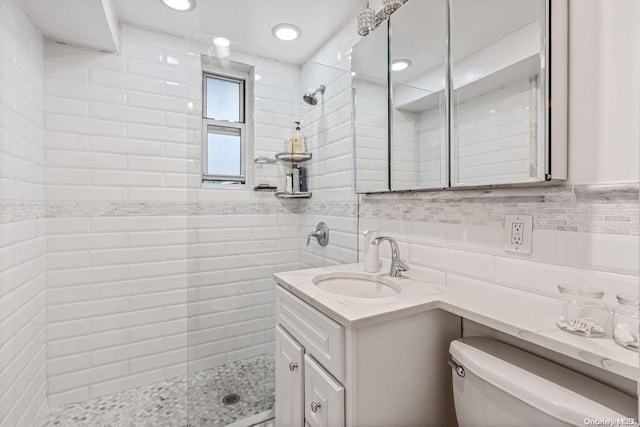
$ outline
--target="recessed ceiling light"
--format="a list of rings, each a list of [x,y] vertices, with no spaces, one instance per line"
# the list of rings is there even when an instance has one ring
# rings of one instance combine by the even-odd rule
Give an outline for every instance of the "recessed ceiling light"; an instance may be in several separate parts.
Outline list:
[[[222,47],[226,47],[230,46],[230,42],[228,39],[221,37],[217,37],[213,39],[213,43],[215,46]]]
[[[272,28],[272,34],[277,38],[284,41],[292,41],[297,39],[301,34],[301,30],[296,26],[292,24],[282,23],[277,25]]]
[[[391,67],[393,71],[401,71],[407,69],[412,63],[410,60],[406,59],[397,59],[399,60],[394,60]]]
[[[180,11],[189,11],[195,8],[196,4],[196,0],[159,0],[167,6],[175,10]]]

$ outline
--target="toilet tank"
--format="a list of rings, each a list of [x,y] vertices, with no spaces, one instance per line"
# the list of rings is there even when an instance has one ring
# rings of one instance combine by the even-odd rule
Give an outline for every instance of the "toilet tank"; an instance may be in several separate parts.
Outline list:
[[[506,344],[491,339],[479,337],[470,337],[454,341],[449,345],[454,366],[462,367],[452,371],[454,400],[459,427],[481,426],[492,427],[510,426],[587,426],[585,420],[617,419],[633,419],[630,424],[617,425],[637,425],[637,399],[566,368]]]

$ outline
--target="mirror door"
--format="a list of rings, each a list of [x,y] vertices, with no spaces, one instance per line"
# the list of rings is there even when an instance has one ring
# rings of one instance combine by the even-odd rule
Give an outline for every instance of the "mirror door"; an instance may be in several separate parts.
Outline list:
[[[461,187],[527,183],[545,180],[547,167],[545,143],[546,110],[545,77],[545,0],[451,0],[450,28],[451,40],[451,126],[451,187]]]
[[[376,29],[354,46],[352,54],[355,190],[359,193],[533,184],[567,179],[567,116],[568,0],[408,0]]]
[[[354,188],[357,193],[382,192],[389,191],[389,121],[388,58],[388,26],[386,21],[370,33],[353,47],[351,59],[352,83],[354,160]]]
[[[391,146],[391,190],[411,190],[444,188],[448,186],[447,109],[446,89],[447,71],[447,0],[411,0],[405,4],[390,17],[390,76],[391,100],[390,104]]]

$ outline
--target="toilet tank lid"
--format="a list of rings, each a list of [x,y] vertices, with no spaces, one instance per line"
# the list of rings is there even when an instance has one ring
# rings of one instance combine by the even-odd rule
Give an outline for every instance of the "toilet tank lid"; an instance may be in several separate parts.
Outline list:
[[[555,418],[574,425],[584,425],[584,419],[605,419],[631,418],[638,420],[637,401],[630,396],[592,379],[549,361],[506,344],[491,339],[479,337],[470,337],[453,341],[450,345],[450,353],[456,362],[485,381],[537,409]]]

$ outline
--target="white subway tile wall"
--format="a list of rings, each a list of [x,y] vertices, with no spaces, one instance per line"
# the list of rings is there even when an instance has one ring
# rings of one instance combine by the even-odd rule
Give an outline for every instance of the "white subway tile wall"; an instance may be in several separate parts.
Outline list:
[[[46,412],[46,246],[44,208],[44,177],[42,131],[43,125],[42,105],[43,101],[43,37],[22,10],[18,0],[0,1],[0,426],[37,425]]]
[[[45,59],[45,129],[48,229],[48,280],[50,299],[48,314],[49,400],[52,407],[83,400],[185,374],[189,359],[191,372],[273,350],[274,301],[272,272],[300,268],[300,206],[279,203],[271,193],[255,193],[248,189],[233,190],[201,185],[199,173],[201,92],[200,54],[214,54],[201,40],[187,40],[123,25],[121,51],[113,55],[47,41]],[[300,67],[240,54],[232,58],[255,66],[255,98],[254,151],[250,156],[272,156],[283,149],[283,140],[291,135],[300,97]],[[255,181],[278,185],[284,169],[273,166],[256,167]]]
[[[439,106],[419,113],[418,118],[418,132],[417,139],[419,143],[419,162],[418,185],[414,188],[433,188],[444,187],[448,180],[447,157],[446,116],[444,111],[445,99],[443,94],[439,94]]]
[[[498,286],[505,291],[505,299],[510,289],[521,290],[531,293],[533,298],[552,298],[558,295],[557,284],[564,282],[577,282],[601,288],[605,291],[605,300],[611,308],[615,307],[617,293],[637,295],[640,269],[639,235],[620,236],[616,235],[567,231],[534,229],[532,255],[509,254],[504,251],[504,227],[500,225],[483,224],[483,225],[422,222],[419,217],[414,220],[360,216],[360,229],[380,229],[380,234],[394,236],[399,241],[401,258],[410,262],[413,273],[442,284],[467,287],[477,284]],[[388,247],[384,247],[380,253],[386,260],[390,258]],[[440,272],[445,274],[439,277],[432,272]],[[422,271],[426,267],[428,272]]]
[[[458,100],[465,89],[459,89],[454,96],[456,103],[453,116],[454,126],[452,137],[452,175],[454,184],[475,185],[483,185],[507,182],[527,182],[532,180],[530,173],[542,170],[544,159],[543,144],[537,142],[539,136],[530,123],[537,123],[541,114],[538,101],[539,95],[538,84],[536,78],[526,78],[512,82],[497,90],[468,97]]]
[[[420,184],[419,179],[420,173],[419,168],[422,149],[418,139],[419,117],[415,112],[394,108],[392,115],[392,136],[394,143],[392,147],[390,158],[391,160],[391,175],[393,178],[393,189],[419,188]],[[388,148],[384,154],[384,158],[389,157]],[[384,133],[378,132],[385,142]],[[382,147],[387,148],[386,142]]]
[[[306,137],[307,149],[313,152],[313,158],[308,165],[309,187],[313,194],[306,207],[301,221],[304,235],[315,230],[317,224],[321,221],[325,222],[330,228],[329,246],[321,247],[314,238],[307,247],[302,247],[300,256],[303,266],[316,267],[357,262],[357,198],[352,189],[353,145],[351,123],[351,74],[349,70],[349,57],[339,63],[333,62],[333,66],[323,65],[310,61],[302,66],[302,82],[303,92],[313,91],[322,84],[326,87],[324,95],[320,97],[316,106],[303,105],[303,131]],[[337,44],[341,38],[340,34],[328,44]]]
[[[389,176],[388,167],[389,154],[388,135],[388,109],[387,105],[388,89],[387,82],[353,81],[356,100],[356,110],[354,116],[355,145],[358,154],[354,161],[357,174],[357,191],[378,191],[387,189]],[[398,123],[398,119],[394,114],[394,124]],[[394,146],[394,160],[398,150]],[[400,144],[405,148],[405,144]]]

